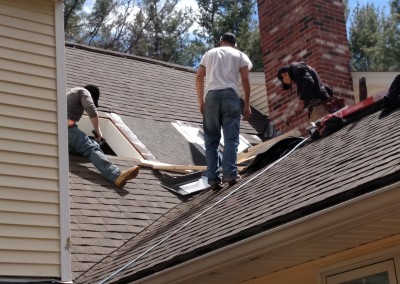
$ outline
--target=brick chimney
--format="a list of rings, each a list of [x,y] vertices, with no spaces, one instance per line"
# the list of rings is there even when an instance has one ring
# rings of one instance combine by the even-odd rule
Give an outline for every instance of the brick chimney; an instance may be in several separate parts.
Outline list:
[[[350,70],[350,57],[348,41],[346,35],[346,27],[343,0],[257,0],[258,6],[261,46],[262,50],[270,119],[275,124],[276,130],[284,133],[291,129],[297,128],[304,133],[308,123],[308,115],[302,115],[292,122],[292,126],[285,126],[284,119],[289,116],[297,101],[296,87],[294,85],[291,91],[282,91],[280,83],[276,76],[277,72],[280,67],[292,62],[304,62],[315,68],[320,75],[324,83],[333,88],[335,95],[345,98],[348,105],[354,103],[353,85]]]

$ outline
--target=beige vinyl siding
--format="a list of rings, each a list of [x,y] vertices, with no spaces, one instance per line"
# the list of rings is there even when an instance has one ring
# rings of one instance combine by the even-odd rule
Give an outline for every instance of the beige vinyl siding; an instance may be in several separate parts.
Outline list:
[[[264,73],[260,72],[250,72],[250,103],[252,107],[253,107],[261,113],[265,115],[269,114],[268,104],[268,100]],[[244,98],[243,94],[243,90],[242,89],[240,90],[242,98]]]
[[[394,257],[399,257],[400,241],[400,235],[396,235],[370,243],[366,244],[334,254],[308,262],[281,270],[267,275],[258,277],[248,281],[243,282],[243,284],[274,284],[278,283],[293,284],[324,284],[323,276],[327,271],[339,268],[345,268],[351,265],[354,269],[357,265],[358,262],[360,267],[363,262],[373,261],[374,259],[378,259],[380,261],[390,259]]]
[[[60,277],[60,207],[59,162],[57,112],[56,47],[55,32],[55,1],[37,0],[0,0],[0,278],[4,276],[41,277]]]

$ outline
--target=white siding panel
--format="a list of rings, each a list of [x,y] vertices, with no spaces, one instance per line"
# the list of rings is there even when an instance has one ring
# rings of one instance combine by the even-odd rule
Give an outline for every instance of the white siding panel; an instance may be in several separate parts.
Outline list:
[[[28,64],[33,64],[33,65],[50,67],[55,68],[54,63],[54,58],[48,56],[44,56],[40,54],[28,53],[15,49],[4,48],[0,46],[0,54],[1,58],[9,59],[11,60],[24,62]],[[0,38],[1,36],[1,28],[0,30]],[[2,69],[4,68],[2,65]],[[3,80],[6,81],[8,80]]]
[[[43,110],[49,111],[53,111],[56,107],[56,103],[57,102],[44,99],[23,96],[7,93],[2,93],[0,90],[0,103],[3,104],[18,106],[22,107],[26,107]],[[1,83],[0,81],[0,85],[1,87]]]
[[[39,231],[41,226],[48,227],[59,227],[59,217],[56,215],[44,215],[28,213],[8,212],[1,212],[0,217],[0,224],[18,225],[22,225],[27,226],[26,228],[30,227],[30,230],[25,230],[27,234],[26,237],[29,237],[31,229],[32,231],[33,226],[37,226]]]
[[[20,101],[20,105],[24,105],[23,99],[20,96],[32,98],[38,98],[48,100],[49,104],[52,100],[54,103],[54,110],[56,110],[56,98],[54,93],[55,89],[46,88],[42,88],[29,85],[30,82],[27,82],[24,84],[2,81],[0,77],[0,92],[11,94],[20,95],[15,99]],[[0,96],[0,104],[2,101],[4,97]]]
[[[29,231],[29,237],[33,239],[58,239],[60,235],[59,236],[59,232],[58,228],[46,227],[41,227],[25,226],[4,224],[0,224],[0,231],[2,232],[2,236],[5,237],[26,238],[27,236],[27,231]]]
[[[5,131],[0,132],[0,150],[8,149],[9,152],[12,149],[7,144],[16,142],[10,142],[12,141],[28,142],[31,144],[26,146],[29,147],[36,147],[32,144],[43,144],[55,146],[57,145],[57,137],[55,134],[36,132],[32,132],[27,135],[26,129],[18,129],[10,128]],[[33,151],[33,149],[23,149],[22,153],[31,153],[33,154],[37,151]],[[48,155],[54,156],[54,154],[49,154],[53,152],[52,150],[56,150],[56,148],[52,149],[50,147]],[[38,154],[44,154],[41,150]],[[5,141],[1,141],[2,138]],[[23,144],[18,144],[21,146]]]
[[[55,123],[53,122],[57,120],[57,117],[56,112],[51,112],[49,111],[45,112],[42,110],[31,108],[22,107],[3,104],[0,104],[0,113],[4,116],[12,117],[17,118],[21,118],[30,121],[43,122],[50,122]]]
[[[55,44],[54,39],[52,36],[35,33],[34,34],[31,32],[17,29],[3,26],[0,25],[1,27],[0,32],[0,36],[12,38],[23,39],[27,41],[33,42],[45,45],[54,46]]]
[[[15,270],[15,266],[17,266],[13,263],[2,263],[0,266],[0,275],[10,275],[11,271],[13,272],[15,276],[26,277],[32,277],[30,276],[35,275],[38,277],[51,276],[58,277],[59,275],[59,264],[54,265],[48,264],[42,265],[44,264],[34,264],[30,263],[28,264],[22,263],[24,264],[18,264],[18,270]]]
[[[55,68],[54,65],[54,58],[53,58],[49,56],[40,55],[42,54],[29,53],[25,51],[15,50],[17,49],[4,48],[0,47],[0,57],[12,61],[11,63],[7,65],[1,66],[1,69],[5,70],[9,70],[8,68],[12,67],[14,61],[17,62],[21,62],[27,66],[29,68],[31,64],[35,66],[44,66],[50,68]]]
[[[22,263],[29,264],[27,263],[46,264],[51,264],[58,263],[60,262],[59,255],[55,253],[49,252],[34,252],[24,253],[12,251],[7,252],[6,250],[4,253],[0,254],[0,263]]]
[[[50,10],[54,9],[52,3],[48,1],[43,1],[31,0],[27,1],[23,0],[0,0],[1,10],[0,8],[1,14],[8,15],[18,18],[25,19],[28,21],[35,23],[42,23],[54,26],[54,13]],[[47,8],[42,5],[47,5]]]
[[[17,207],[19,212],[37,214],[42,214],[57,215],[58,213],[58,206],[57,204],[47,203],[38,203],[40,202],[35,203],[30,201],[19,201],[3,199],[0,199],[0,205],[1,211],[6,212],[14,212]],[[2,195],[1,193],[0,196]]]
[[[57,146],[50,146],[47,144],[38,144],[30,143],[28,139],[29,139],[29,134],[26,135],[27,141],[28,142],[20,141],[16,141],[0,139],[0,150],[16,152],[25,153],[30,153],[36,155],[45,155],[50,156],[57,157],[58,151]],[[4,129],[1,130],[4,131]]]
[[[34,167],[27,165],[20,165],[1,163],[0,161],[0,175],[19,176],[29,177],[33,178],[52,179],[57,179],[58,175],[58,169],[41,167]],[[20,209],[24,211],[24,208]]]
[[[55,80],[50,78],[38,77],[34,75],[30,75],[14,72],[4,70],[0,69],[0,78],[2,78],[2,80],[13,82],[19,84],[28,84],[34,86],[41,87],[45,88],[45,87],[54,89],[55,90],[56,85],[56,81]],[[1,54],[1,50],[0,48],[0,52]]]
[[[0,173],[0,178],[2,187],[7,187],[11,189],[12,190],[15,188],[20,188],[45,191],[53,191],[58,193],[58,182],[57,180],[41,179],[33,179],[28,177],[14,176],[9,176],[1,175]],[[0,231],[0,234],[4,233]]]
[[[54,157],[48,156],[38,155],[34,156],[25,153],[11,152],[0,151],[0,162],[3,163],[27,165],[35,167],[39,167],[58,168],[58,164]]]
[[[59,192],[55,191],[35,190],[31,189],[19,188],[14,188],[0,187],[0,195],[2,199],[15,200],[29,201],[34,202],[38,202],[57,203],[59,200]],[[0,226],[0,231],[2,230]]]
[[[5,250],[17,250],[22,249],[28,251],[32,250],[34,248],[35,251],[53,252],[57,252],[59,248],[59,244],[58,240],[38,239],[15,238],[5,237],[0,237],[0,250],[4,249]]]
[[[56,77],[56,70],[53,68],[47,67],[28,64],[12,60],[4,59],[0,57],[0,65],[2,69],[7,69],[8,71],[12,71],[17,73],[21,73],[39,76],[49,78],[55,79]]]
[[[48,46],[31,42],[23,41],[19,39],[16,39],[4,37],[2,39],[2,46],[8,49],[12,49],[29,53],[37,54],[47,56],[55,56],[56,51],[54,46]]]
[[[23,19],[16,17],[11,17],[6,14],[4,14],[4,10],[2,14],[0,11],[0,26],[2,26],[21,30],[31,32],[29,33],[40,34],[50,36],[51,40],[52,41],[53,41],[54,35],[54,26],[50,26],[47,24],[29,21],[30,20]],[[19,38],[21,37],[16,37]]]
[[[0,0],[0,276],[19,276],[31,278],[40,277],[59,278],[61,274],[60,219],[60,195],[58,134],[58,118],[56,52],[55,6],[58,1],[40,0]]]

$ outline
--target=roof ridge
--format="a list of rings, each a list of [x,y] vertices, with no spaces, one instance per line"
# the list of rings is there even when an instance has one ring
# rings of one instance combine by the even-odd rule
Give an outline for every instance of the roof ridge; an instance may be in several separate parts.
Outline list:
[[[130,59],[153,64],[171,68],[183,71],[194,73],[197,72],[195,68],[177,64],[173,63],[165,62],[160,60],[152,59],[135,55],[133,55],[116,51],[103,49],[101,48],[75,43],[69,42],[65,42],[65,46],[84,50],[98,53],[103,54]]]

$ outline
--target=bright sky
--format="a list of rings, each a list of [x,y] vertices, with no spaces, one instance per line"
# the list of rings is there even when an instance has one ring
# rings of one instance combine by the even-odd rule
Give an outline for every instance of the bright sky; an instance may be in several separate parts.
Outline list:
[[[376,7],[383,8],[385,7],[385,11],[389,11],[389,4],[390,0],[349,0],[350,14],[351,16],[353,11],[353,10],[359,2],[360,6],[363,6],[369,3],[373,3]]]

